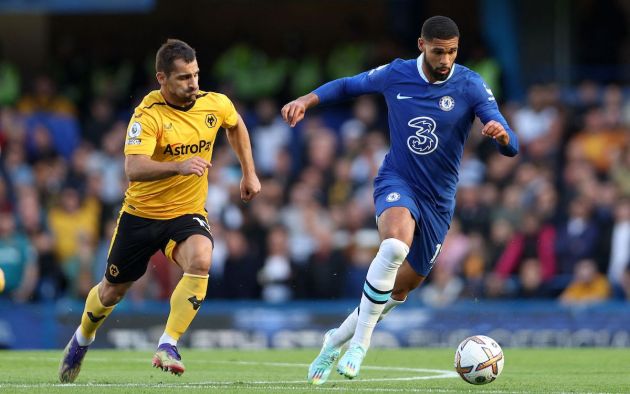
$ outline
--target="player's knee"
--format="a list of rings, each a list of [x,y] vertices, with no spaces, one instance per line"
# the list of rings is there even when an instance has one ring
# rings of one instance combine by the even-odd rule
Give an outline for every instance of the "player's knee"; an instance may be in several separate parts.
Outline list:
[[[209,272],[211,264],[211,259],[209,253],[194,253],[190,258],[186,265],[187,267],[186,272],[197,275],[207,275]]]
[[[404,260],[409,252],[409,246],[403,242],[395,238],[389,238],[384,240],[381,244],[378,252],[384,259],[397,267],[401,265]]]

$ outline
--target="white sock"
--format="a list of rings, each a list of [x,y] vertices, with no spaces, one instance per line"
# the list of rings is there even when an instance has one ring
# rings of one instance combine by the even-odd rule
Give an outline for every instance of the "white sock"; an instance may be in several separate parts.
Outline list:
[[[351,339],[357,327],[358,315],[358,308],[355,308],[347,317],[337,330],[333,333],[329,339],[329,344],[335,347],[343,346],[347,341]],[[390,297],[387,301],[381,314],[378,320],[380,322],[391,310],[406,301],[405,300],[399,301]]]
[[[353,335],[356,329],[358,317],[358,308],[355,308],[347,317],[344,321],[330,337],[329,339],[329,343],[331,346],[338,347],[344,345]]]
[[[382,242],[376,255],[369,268],[360,305],[356,329],[350,342],[360,344],[365,348],[369,348],[372,333],[376,324],[384,309],[386,303],[389,298],[394,286],[397,271],[407,255],[409,251],[409,247],[403,242],[394,238],[388,238]]]
[[[177,344],[177,340],[168,335],[165,331],[161,337],[160,337],[159,341],[158,346],[162,344],[167,343],[173,346],[176,346]]]
[[[75,334],[77,341],[80,346],[88,346],[92,344],[95,339],[95,337],[91,338],[86,338],[82,333],[81,327],[79,326],[75,332]]]

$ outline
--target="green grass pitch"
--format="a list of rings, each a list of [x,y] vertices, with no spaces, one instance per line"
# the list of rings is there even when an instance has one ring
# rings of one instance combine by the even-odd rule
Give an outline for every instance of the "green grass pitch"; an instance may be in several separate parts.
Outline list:
[[[359,378],[351,381],[342,378],[334,372],[327,384],[317,387],[308,385],[305,381],[307,367],[318,349],[249,351],[241,350],[204,350],[182,349],[182,355],[187,369],[183,376],[177,377],[152,368],[151,361],[152,352],[142,351],[92,350],[88,352],[80,375],[74,384],[62,385],[57,382],[57,370],[61,351],[0,351],[0,393],[169,393],[173,392],[268,393],[323,393],[327,392],[406,393],[418,392],[457,393],[630,393],[630,350],[592,348],[570,349],[504,349],[505,365],[502,375],[494,382],[484,386],[473,386],[460,379],[453,369],[453,349],[417,349],[398,350],[372,349],[365,361]]]

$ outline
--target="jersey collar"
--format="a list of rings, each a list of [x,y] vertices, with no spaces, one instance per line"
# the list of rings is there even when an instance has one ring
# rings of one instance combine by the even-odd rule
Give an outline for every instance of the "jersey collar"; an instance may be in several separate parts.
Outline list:
[[[196,100],[194,101],[190,104],[186,106],[179,106],[168,102],[164,97],[164,96],[160,90],[159,93],[162,98],[166,104],[168,106],[174,109],[181,111],[186,112],[192,108],[193,108],[196,102]],[[199,96],[201,95],[197,95],[197,99]]]
[[[417,66],[419,74],[424,81],[430,84],[431,84],[423,71],[422,66],[424,58],[424,53],[421,53],[419,57],[417,59]],[[433,83],[432,84],[436,84],[437,85],[442,84],[446,82],[451,78],[454,73],[456,66],[455,62],[453,65],[449,74],[447,78],[443,81],[437,81]]]

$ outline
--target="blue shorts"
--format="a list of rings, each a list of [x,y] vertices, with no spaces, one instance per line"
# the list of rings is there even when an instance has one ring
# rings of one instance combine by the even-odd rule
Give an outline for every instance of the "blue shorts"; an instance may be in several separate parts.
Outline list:
[[[378,176],[374,184],[374,200],[377,218],[387,209],[393,207],[404,207],[408,209],[416,222],[416,229],[407,259],[411,266],[418,274],[426,277],[430,272],[441,249],[445,237],[449,228],[452,215],[451,212],[439,212],[429,203],[423,202],[418,194],[413,192],[412,188],[402,179],[387,175],[386,177]]]

